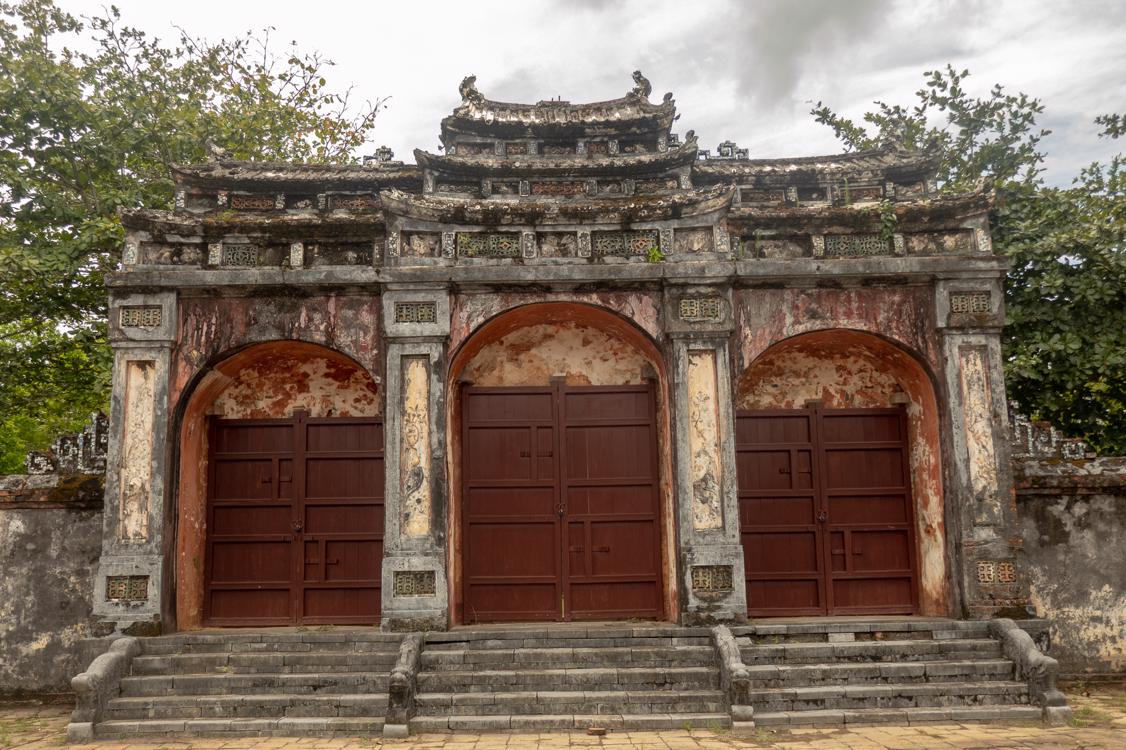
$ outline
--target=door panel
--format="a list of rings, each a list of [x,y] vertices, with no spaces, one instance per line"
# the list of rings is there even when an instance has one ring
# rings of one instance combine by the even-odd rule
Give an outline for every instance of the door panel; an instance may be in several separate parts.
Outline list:
[[[808,409],[738,412],[736,429],[741,525],[750,615],[774,615],[868,613],[912,613],[915,609],[915,547],[904,413],[902,409],[865,409],[825,410],[815,406]]]
[[[465,388],[463,395],[463,618],[466,622],[654,617],[660,616],[660,532],[658,522],[654,400],[649,386],[572,388],[559,384],[544,388]]]
[[[379,420],[354,418],[311,419],[301,412],[286,420],[213,420],[210,425],[205,620],[210,625],[314,624],[375,624],[379,617],[384,511],[383,484],[382,425]]]

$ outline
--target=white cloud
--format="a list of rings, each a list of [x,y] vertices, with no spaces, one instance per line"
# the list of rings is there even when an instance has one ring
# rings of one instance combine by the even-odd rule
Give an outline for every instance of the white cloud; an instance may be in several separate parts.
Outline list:
[[[303,48],[321,50],[338,63],[331,80],[338,87],[354,84],[360,98],[392,97],[372,136],[409,160],[413,147],[435,150],[440,119],[458,103],[457,84],[465,74],[474,73],[485,96],[508,101],[533,101],[558,96],[575,102],[618,97],[631,87],[630,72],[640,67],[654,85],[654,97],[673,90],[682,116],[677,130],[696,129],[705,148],[731,137],[757,156],[799,155],[840,150],[831,133],[808,117],[809,101],[823,100],[843,113],[858,117],[876,98],[908,104],[923,81],[922,71],[950,63],[972,71],[971,91],[984,94],[994,82],[1041,98],[1047,108],[1042,122],[1055,132],[1043,145],[1049,153],[1049,182],[1067,184],[1080,166],[1115,152],[1121,144],[1097,139],[1092,119],[1104,111],[1122,111],[1126,96],[1126,4],[1112,0],[1079,0],[1064,4],[1050,0],[848,0],[697,0],[690,4],[668,0],[556,0],[552,2],[447,2],[371,3],[199,0],[182,7],[136,0],[115,0],[127,23],[164,37],[174,37],[173,23],[201,36],[230,37],[270,24],[279,40],[297,39]],[[58,0],[71,13],[98,13],[104,0]]]

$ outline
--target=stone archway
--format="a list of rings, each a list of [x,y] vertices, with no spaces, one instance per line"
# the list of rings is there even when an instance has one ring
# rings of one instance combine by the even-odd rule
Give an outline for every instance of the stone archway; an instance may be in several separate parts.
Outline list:
[[[216,425],[223,425],[232,440],[238,440],[240,452],[225,457],[226,462],[249,450],[248,461],[273,462],[272,475],[258,477],[258,482],[278,483],[274,495],[284,495],[280,487],[285,469],[277,467],[295,457],[260,445],[263,438],[253,432],[299,430],[306,436],[318,431],[316,446],[302,436],[300,456],[331,458],[334,443],[359,440],[365,450],[355,456],[362,461],[365,486],[378,487],[378,502],[372,501],[369,515],[378,513],[377,535],[374,530],[361,551],[365,558],[372,553],[382,563],[382,523],[382,397],[371,375],[349,357],[326,347],[298,341],[274,341],[250,346],[228,355],[199,376],[180,410],[176,520],[176,618],[178,630],[195,629],[205,624],[208,561],[209,498],[216,495],[209,483],[217,477],[209,460],[221,447],[209,444],[209,435],[218,435]],[[319,539],[309,538],[309,544],[331,544],[331,533]],[[360,596],[378,603],[378,589]],[[341,557],[355,556],[356,550],[342,550]],[[307,622],[324,621],[311,616],[298,619]],[[339,600],[346,598],[342,593],[327,596]]]
[[[676,613],[674,531],[672,527],[667,386],[662,355],[652,340],[630,322],[604,308],[578,303],[550,302],[509,309],[478,327],[450,358],[448,402],[450,497],[448,559],[453,621],[545,619],[603,619],[634,616],[662,619]],[[522,592],[515,586],[488,588],[511,570],[503,560],[484,561],[472,539],[479,531],[504,535],[479,513],[493,513],[478,498],[484,490],[495,493],[512,478],[499,479],[490,491],[480,452],[486,440],[500,441],[491,450],[506,450],[501,444],[519,434],[538,443],[513,449],[517,464],[523,452],[540,464],[516,467],[531,478],[524,496],[545,506],[527,517],[524,537],[540,535],[544,580],[535,592]],[[489,429],[489,408],[526,423],[504,436]],[[595,451],[606,460],[597,468],[587,460],[594,444],[602,445],[616,429],[612,447]],[[594,579],[617,565],[618,587],[598,585]],[[630,481],[614,474],[647,473],[636,487],[610,484]],[[625,530],[633,522],[632,551],[626,552]],[[558,613],[550,606],[556,590],[561,592]],[[560,557],[555,572],[546,571],[557,551]],[[589,417],[596,412],[605,419],[597,427]],[[550,506],[561,510],[557,521],[550,518]],[[638,562],[652,555],[652,570]],[[622,534],[615,538],[611,525],[618,523]],[[526,594],[530,605],[512,603]],[[615,448],[622,454],[609,458]]]
[[[950,615],[952,611],[942,478],[939,409],[933,378],[919,360],[900,346],[875,335],[852,330],[832,329],[801,334],[774,344],[754,360],[737,381],[736,407],[743,415],[752,410],[766,414],[805,409],[812,401],[826,414],[854,414],[854,421],[867,413],[891,425],[895,409],[905,411],[905,449],[912,501],[910,527],[917,587],[915,612],[930,615]],[[754,485],[740,479],[742,494],[764,493],[746,489]],[[855,429],[872,430],[872,425],[862,425]],[[815,466],[798,470],[816,471]]]

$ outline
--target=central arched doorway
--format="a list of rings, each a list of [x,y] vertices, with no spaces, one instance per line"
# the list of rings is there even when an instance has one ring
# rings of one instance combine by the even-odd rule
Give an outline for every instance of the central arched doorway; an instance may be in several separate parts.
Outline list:
[[[663,456],[665,399],[660,355],[651,341],[629,323],[606,310],[579,304],[547,303],[518,308],[487,322],[460,348],[451,365],[451,435],[458,444],[451,473],[456,500],[452,521],[455,608],[462,622],[553,621],[662,618],[668,609],[665,572],[668,562]]]

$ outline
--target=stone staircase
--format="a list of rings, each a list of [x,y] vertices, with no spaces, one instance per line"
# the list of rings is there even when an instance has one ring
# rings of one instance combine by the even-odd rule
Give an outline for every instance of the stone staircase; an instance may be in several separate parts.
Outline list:
[[[120,637],[73,682],[79,701],[67,731],[71,741],[188,736],[353,736],[380,733],[393,738],[423,732],[702,728],[781,726],[1034,720],[1062,723],[1071,716],[1064,697],[1055,687],[1056,662],[1040,652],[1027,632],[1008,619],[983,622],[912,618],[857,618],[844,620],[767,621],[728,629],[627,623],[478,626],[433,633],[391,634],[368,628],[202,632],[146,638]]]
[[[590,727],[645,729],[727,727],[731,724],[710,629],[666,626],[631,626],[621,624],[540,628],[479,628],[429,634],[422,654],[415,699],[416,715],[410,721],[411,732],[585,730]]]
[[[750,679],[749,699],[757,726],[797,726],[895,723],[901,725],[938,722],[1040,720],[1043,709],[1030,703],[1029,684],[1017,678],[1016,664],[1003,655],[1002,642],[991,637],[987,622],[904,619],[895,620],[859,619],[852,621],[784,623],[778,622],[732,628]]]
[[[355,735],[382,731],[387,704],[389,673],[396,660],[401,636],[368,630],[321,632],[198,633],[139,639],[140,653],[133,658],[127,675],[120,680],[120,694],[106,701],[102,720],[94,727],[97,739],[186,734],[231,736],[262,735]]]

